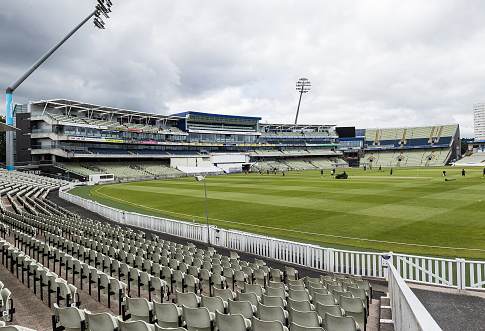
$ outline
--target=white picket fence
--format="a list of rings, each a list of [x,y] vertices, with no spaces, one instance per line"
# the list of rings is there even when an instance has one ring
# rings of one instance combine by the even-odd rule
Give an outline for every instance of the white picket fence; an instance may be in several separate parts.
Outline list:
[[[436,322],[401,277],[399,271],[389,262],[388,281],[388,285],[394,328],[395,331],[440,331],[442,330]]]
[[[235,230],[231,230],[210,226],[209,233],[211,244],[229,249],[253,254],[287,263],[324,271],[385,279],[385,265],[383,265],[383,255],[390,255],[397,272],[405,281],[461,289],[485,290],[485,261],[468,261],[464,259],[450,259],[391,253],[373,252],[364,252],[327,248],[314,245],[289,241]],[[60,189],[59,196],[64,199],[116,222],[141,228],[160,232],[201,242],[207,242],[207,227],[198,223],[193,223],[129,212],[103,205],[97,202],[74,195],[66,192],[74,186],[71,184]]]

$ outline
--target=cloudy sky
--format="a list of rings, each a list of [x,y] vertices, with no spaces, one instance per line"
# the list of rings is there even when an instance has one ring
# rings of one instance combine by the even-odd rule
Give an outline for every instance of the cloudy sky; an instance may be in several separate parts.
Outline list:
[[[403,126],[460,123],[463,136],[472,135],[472,105],[485,99],[485,1],[410,0],[406,1],[248,0],[173,1],[153,0],[112,0],[114,4],[112,17],[107,23],[107,29],[99,32],[91,23],[85,26],[15,92],[15,101],[22,102],[33,99],[64,98],[164,114],[191,110],[246,115],[261,115],[266,122],[292,122],[297,102],[295,82],[299,77],[308,77],[312,83],[312,91],[304,96],[300,119],[302,123],[323,123],[364,127]],[[92,10],[95,0],[4,0],[0,17],[0,88],[5,88],[20,75],[43,53]]]

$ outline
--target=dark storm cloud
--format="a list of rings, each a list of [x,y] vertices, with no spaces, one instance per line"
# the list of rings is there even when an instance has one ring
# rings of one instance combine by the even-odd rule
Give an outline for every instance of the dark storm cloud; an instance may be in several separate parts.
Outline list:
[[[485,38],[485,3],[478,1],[338,1],[229,1],[225,0],[197,1],[117,0],[106,31],[98,31],[89,23],[17,90],[15,101],[60,97],[160,113],[169,113],[192,109],[204,111],[262,115],[266,121],[292,121],[296,100],[294,83],[299,76],[309,76],[314,88],[303,100],[301,120],[310,123],[320,122],[365,127],[416,125],[460,122],[464,134],[471,134],[471,109],[474,102],[485,101],[485,50],[483,46]],[[95,1],[55,0],[6,0],[0,15],[0,86],[6,87],[91,10]]]

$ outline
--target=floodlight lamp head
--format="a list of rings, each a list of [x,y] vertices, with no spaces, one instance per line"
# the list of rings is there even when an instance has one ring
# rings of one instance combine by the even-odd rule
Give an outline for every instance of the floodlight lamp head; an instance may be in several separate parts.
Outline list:
[[[102,19],[98,17],[95,17],[93,23],[94,21],[94,25],[98,28],[101,29],[105,29],[104,23]]]
[[[296,91],[302,93],[306,93],[310,91],[311,87],[311,82],[306,78],[301,78],[297,81],[296,86]]]
[[[105,23],[102,18],[103,15],[105,19],[109,19],[108,13],[112,12],[111,8],[112,4],[111,0],[97,0],[97,3],[95,7],[95,10],[93,22],[96,27],[100,29],[105,29]]]

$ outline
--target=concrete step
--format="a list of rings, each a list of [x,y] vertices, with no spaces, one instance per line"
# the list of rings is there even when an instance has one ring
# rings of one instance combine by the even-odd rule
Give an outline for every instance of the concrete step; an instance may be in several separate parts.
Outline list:
[[[392,313],[390,303],[390,298],[387,296],[383,296],[380,300],[380,304],[379,311],[380,315],[379,320],[379,330],[382,331],[394,331],[394,324],[392,318]]]

